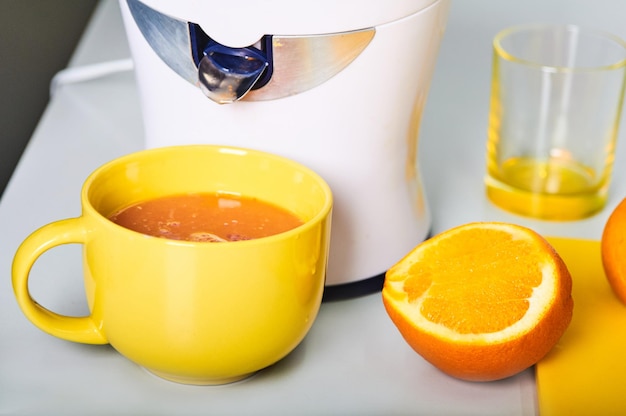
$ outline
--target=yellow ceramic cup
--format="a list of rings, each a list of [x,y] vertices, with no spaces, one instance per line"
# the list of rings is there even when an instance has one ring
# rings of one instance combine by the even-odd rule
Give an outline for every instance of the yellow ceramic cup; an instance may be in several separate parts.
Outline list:
[[[12,273],[15,296],[25,315],[39,328],[57,337],[76,342],[98,344],[108,343],[133,362],[166,379],[189,384],[221,384],[241,379],[280,360],[302,341],[316,318],[321,303],[329,247],[332,194],[323,179],[307,168],[284,158],[257,151],[219,146],[191,145],[147,150],[121,157],[101,167],[89,176],[81,190],[82,216],[48,224],[31,234],[22,244],[15,255]],[[140,201],[166,195],[215,191],[228,192],[261,199],[287,209],[306,221],[303,225],[281,234],[253,240],[221,243],[177,241],[148,236],[123,228],[106,218],[116,210]],[[83,246],[84,278],[90,315],[83,317],[61,316],[38,304],[29,294],[28,279],[31,267],[42,253],[56,245],[80,242]]]

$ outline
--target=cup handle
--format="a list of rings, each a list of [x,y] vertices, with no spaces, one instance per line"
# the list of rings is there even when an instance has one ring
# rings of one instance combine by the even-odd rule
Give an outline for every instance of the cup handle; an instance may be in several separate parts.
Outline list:
[[[34,263],[44,252],[59,245],[73,243],[84,243],[86,233],[82,216],[50,223],[40,228],[28,236],[19,247],[14,257],[12,268],[12,283],[15,296],[20,307],[28,319],[36,326],[45,332],[62,339],[70,341],[91,344],[107,344],[108,342],[102,330],[92,316],[74,317],[61,315],[51,311],[40,305],[31,297],[28,287],[29,274]]]

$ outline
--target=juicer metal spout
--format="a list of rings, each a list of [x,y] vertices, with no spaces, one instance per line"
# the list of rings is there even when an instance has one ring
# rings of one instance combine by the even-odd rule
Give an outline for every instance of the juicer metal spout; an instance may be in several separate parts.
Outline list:
[[[163,62],[184,79],[195,85],[210,99],[221,104],[232,103],[239,100],[260,101],[277,99],[301,93],[322,84],[347,67],[368,45],[375,35],[375,28],[369,28],[347,32],[328,34],[299,36],[265,35],[257,44],[242,48],[234,48],[217,43],[196,24],[174,18],[155,10],[138,0],[126,0],[131,14],[139,30],[151,48]]]
[[[207,97],[219,104],[233,103],[244,97],[255,85],[269,65],[266,57],[252,48],[229,48],[214,42],[204,50],[203,56],[198,65],[198,78],[200,88]]]

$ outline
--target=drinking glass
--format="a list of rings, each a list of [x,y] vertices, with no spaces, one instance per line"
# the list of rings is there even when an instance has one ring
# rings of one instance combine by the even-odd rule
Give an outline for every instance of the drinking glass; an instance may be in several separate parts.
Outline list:
[[[488,198],[497,206],[518,214],[546,220],[577,220],[591,215],[602,209],[606,203],[623,100],[626,69],[626,43],[618,37],[603,32],[570,25],[537,24],[507,28],[494,38],[491,95],[488,131],[486,190]]]

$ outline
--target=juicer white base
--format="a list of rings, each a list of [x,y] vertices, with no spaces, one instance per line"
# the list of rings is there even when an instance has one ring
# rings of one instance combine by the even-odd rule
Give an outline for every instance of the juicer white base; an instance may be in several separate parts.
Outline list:
[[[120,1],[135,65],[145,125],[147,147],[195,143],[217,143],[264,150],[288,157],[308,166],[320,174],[331,186],[335,201],[333,213],[327,287],[358,282],[380,275],[426,238],[430,230],[431,220],[417,165],[417,143],[420,121],[447,16],[448,0],[439,0],[417,13],[399,20],[378,26],[371,42],[351,64],[328,81],[310,90],[287,98],[219,105],[206,98],[198,88],[183,79],[163,63],[149,46],[135,25],[124,0]]]

